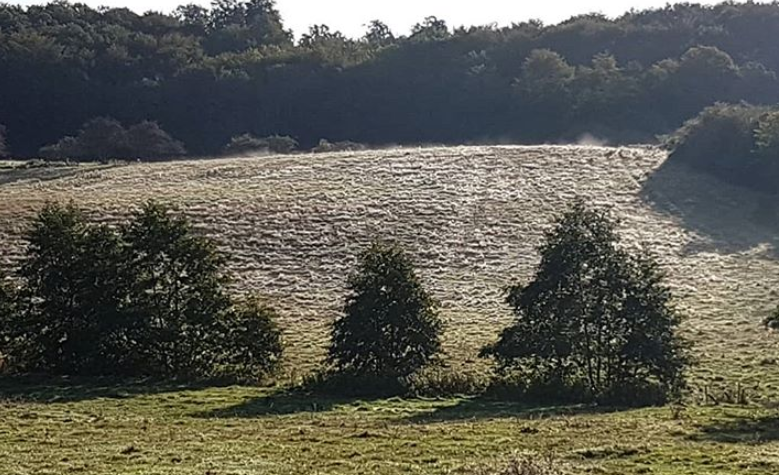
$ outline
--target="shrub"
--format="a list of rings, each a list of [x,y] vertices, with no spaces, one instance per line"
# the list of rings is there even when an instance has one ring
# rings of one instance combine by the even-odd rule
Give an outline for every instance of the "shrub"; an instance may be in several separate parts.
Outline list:
[[[779,125],[779,115],[767,108],[742,105],[718,104],[707,108],[694,118],[689,120],[668,139],[666,146],[671,149],[670,160],[683,163],[728,182],[774,193],[779,189],[776,185],[779,180]]]
[[[258,138],[250,134],[244,134],[242,135],[233,137],[229,143],[224,147],[225,153],[234,154],[239,154],[255,152],[267,152],[279,154],[286,154],[291,153],[296,150],[299,145],[297,141],[292,137],[286,136],[275,135],[264,138]]]
[[[287,136],[274,135],[266,138],[269,151],[273,153],[282,154],[286,154],[291,153],[299,147],[299,143],[294,138]]]
[[[158,159],[184,155],[186,152],[182,143],[174,139],[155,122],[144,121],[125,129],[121,123],[112,118],[100,117],[86,122],[75,137],[71,136],[65,137],[56,143],[41,148],[40,153],[43,158],[57,160],[73,158],[77,159],[106,161],[110,159],[137,159],[141,158]]]
[[[269,149],[267,142],[250,134],[244,134],[242,135],[232,137],[229,143],[224,148],[225,153],[232,154],[241,154],[253,152],[258,152]]]
[[[41,157],[47,160],[64,160],[72,158],[78,158],[81,154],[77,139],[74,137],[68,136],[61,139],[55,144],[45,146],[40,149],[39,153]]]
[[[360,143],[349,141],[343,141],[332,143],[325,139],[321,139],[318,145],[312,149],[312,153],[327,153],[336,152],[357,151],[361,151],[367,149],[365,145]]]
[[[275,372],[280,364],[283,348],[281,337],[281,332],[277,324],[278,316],[275,310],[262,301],[256,298],[252,298],[238,303],[222,318],[219,347],[223,349],[220,355],[219,360],[223,372],[227,375],[251,382],[256,381],[268,374]]]
[[[76,158],[87,159],[95,159],[103,161],[113,158],[125,158],[130,154],[127,133],[121,123],[114,119],[106,117],[100,117],[91,120],[85,123],[76,138],[76,149],[77,153]]]
[[[439,352],[442,326],[437,309],[437,303],[428,295],[415,273],[413,263],[398,245],[376,242],[361,255],[358,271],[349,278],[349,292],[344,309],[344,316],[335,321],[332,330],[332,340],[329,350],[329,360],[337,372],[365,376],[393,379],[409,376],[427,364]]]
[[[482,394],[488,387],[488,379],[477,375],[438,366],[431,366],[423,368],[405,379],[406,393],[418,397],[446,397],[476,395]]]
[[[386,397],[402,395],[408,393],[405,378],[390,378],[367,374],[359,374],[335,371],[330,367],[305,376],[300,387],[303,391],[318,394],[342,397]]]
[[[137,158],[150,159],[161,159],[185,155],[186,151],[182,143],[172,138],[168,133],[161,129],[158,123],[149,121],[144,121],[130,127],[127,131],[127,140],[129,149]]]
[[[514,311],[516,322],[502,332],[498,341],[482,349],[482,356],[495,357],[502,371],[518,371],[526,380],[527,387],[555,387],[566,397],[584,387],[583,399],[590,400],[606,399],[614,404],[631,404],[632,400],[615,400],[615,395],[636,393],[637,389],[657,388],[656,393],[662,396],[658,402],[673,395],[681,388],[687,360],[686,344],[676,333],[681,319],[670,303],[671,295],[656,264],[644,254],[633,255],[619,248],[619,240],[615,230],[616,224],[601,212],[587,209],[583,204],[579,203],[563,215],[540,249],[542,259],[535,277],[528,285],[515,285],[508,290],[507,302]]]

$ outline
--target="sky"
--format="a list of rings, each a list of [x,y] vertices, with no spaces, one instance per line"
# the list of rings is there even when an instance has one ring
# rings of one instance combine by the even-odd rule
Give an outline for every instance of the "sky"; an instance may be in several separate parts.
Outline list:
[[[594,12],[601,13],[611,17],[620,15],[630,9],[643,9],[663,6],[669,2],[665,0],[479,0],[472,1],[452,0],[277,0],[277,5],[287,27],[292,29],[297,37],[314,24],[327,24],[331,29],[338,30],[350,37],[362,37],[368,23],[376,18],[382,20],[397,34],[407,34],[412,26],[427,16],[434,15],[447,21],[450,26],[498,24],[502,26],[531,19],[539,19],[548,24],[557,23],[575,15]],[[209,4],[211,0],[79,0],[93,6],[128,7],[141,13],[150,10],[169,12],[181,4],[188,3]],[[45,3],[45,0],[10,0],[10,2],[25,5]],[[717,2],[702,1],[708,4]]]

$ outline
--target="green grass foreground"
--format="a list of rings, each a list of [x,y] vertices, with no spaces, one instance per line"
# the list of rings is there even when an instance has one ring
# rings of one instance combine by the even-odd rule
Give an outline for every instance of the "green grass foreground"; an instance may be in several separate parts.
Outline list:
[[[473,466],[498,465],[516,453],[552,455],[573,473],[625,474],[779,474],[779,412],[756,407],[689,407],[678,413],[671,408],[612,411],[591,407],[529,407],[518,404],[466,398],[405,400],[397,398],[375,400],[331,399],[288,394],[272,388],[230,387],[215,388],[141,384],[121,385],[67,382],[47,383],[0,380],[0,473],[5,474],[300,474],[425,474],[470,473]]]

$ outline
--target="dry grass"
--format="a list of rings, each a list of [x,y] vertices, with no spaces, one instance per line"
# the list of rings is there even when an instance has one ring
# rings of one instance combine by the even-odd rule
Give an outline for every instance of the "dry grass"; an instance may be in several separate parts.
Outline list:
[[[0,379],[0,472],[4,475],[57,475],[74,473],[94,475],[290,475],[307,474],[370,475],[534,474],[526,470],[561,467],[569,475],[774,475],[779,472],[779,434],[776,412],[735,407],[691,408],[677,418],[666,408],[611,412],[583,407],[561,408],[529,408],[516,404],[465,399],[429,400],[392,399],[369,401],[300,397],[254,388],[191,388],[123,385],[118,387],[47,381],[45,388],[32,385],[3,385]],[[539,463],[505,463],[516,454],[543,454],[533,459]],[[555,463],[544,463],[548,453]]]
[[[684,330],[695,340],[700,366],[693,374],[698,385],[719,384],[726,388],[738,383],[760,397],[779,397],[778,336],[766,332],[759,323],[779,300],[779,225],[754,216],[758,199],[747,192],[666,163],[662,150],[562,146],[558,147],[474,147],[388,150],[352,153],[230,159],[105,167],[85,166],[42,171],[0,170],[0,265],[16,264],[23,250],[20,236],[28,221],[46,200],[73,200],[101,221],[116,221],[145,200],[152,198],[174,203],[229,252],[239,292],[257,292],[272,299],[283,313],[291,372],[303,372],[315,365],[327,338],[326,326],[338,314],[345,280],[354,263],[355,254],[374,236],[392,237],[404,243],[416,258],[425,281],[443,304],[447,327],[446,346],[452,366],[481,368],[475,352],[511,319],[502,302],[502,288],[516,279],[528,279],[537,263],[536,247],[556,214],[578,196],[593,205],[609,207],[621,220],[627,244],[651,248],[667,269],[681,308],[689,317]]]
[[[288,343],[290,373],[300,373],[315,366],[327,337],[326,326],[338,313],[345,279],[357,253],[373,236],[391,236],[406,244],[416,257],[425,281],[445,306],[447,348],[452,366],[477,373],[486,367],[475,358],[476,350],[511,319],[501,302],[501,289],[515,279],[528,279],[538,261],[535,249],[556,214],[578,196],[619,215],[627,246],[647,245],[663,262],[687,319],[684,331],[694,339],[700,364],[693,374],[699,392],[717,399],[779,398],[778,335],[766,332],[759,323],[779,299],[779,225],[755,214],[756,196],[664,163],[666,154],[657,150],[571,147],[467,147],[129,165],[0,170],[0,266],[15,266],[23,251],[20,238],[29,220],[46,200],[74,200],[97,220],[113,222],[150,197],[176,204],[230,253],[238,291],[264,293],[282,310]],[[41,385],[0,380],[0,474],[301,474],[469,474],[484,466],[487,473],[532,473],[557,466],[521,461],[503,464],[515,454],[551,454],[570,473],[680,475],[779,474],[779,420],[775,409],[725,406],[648,409],[609,413],[591,407],[530,408],[517,404],[466,398],[364,401],[301,397],[261,388],[197,388],[48,381]]]

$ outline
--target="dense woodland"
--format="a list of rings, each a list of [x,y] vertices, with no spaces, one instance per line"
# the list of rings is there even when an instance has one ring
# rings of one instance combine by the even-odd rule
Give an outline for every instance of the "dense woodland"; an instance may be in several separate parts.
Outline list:
[[[216,0],[211,9],[184,5],[170,15],[155,13],[137,14],[127,9],[93,9],[81,4],[57,2],[43,6],[0,5],[0,122],[7,127],[7,149],[16,157],[38,156],[41,148],[77,133],[84,123],[97,117],[110,117],[127,126],[155,121],[193,155],[215,154],[238,135],[291,136],[307,149],[325,138],[333,142],[348,140],[376,145],[397,143],[534,142],[573,140],[586,132],[616,142],[646,141],[670,132],[714,102],[773,104],[779,101],[779,42],[779,4],[725,3],[713,7],[682,3],[656,10],[634,11],[612,20],[599,15],[578,16],[555,26],[530,21],[503,28],[484,26],[453,28],[435,17],[422,19],[412,32],[402,37],[375,20],[361,38],[348,38],[324,25],[314,26],[296,42],[271,0]]]

